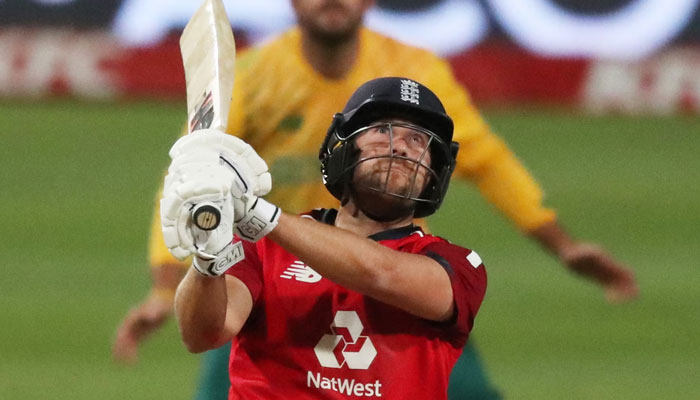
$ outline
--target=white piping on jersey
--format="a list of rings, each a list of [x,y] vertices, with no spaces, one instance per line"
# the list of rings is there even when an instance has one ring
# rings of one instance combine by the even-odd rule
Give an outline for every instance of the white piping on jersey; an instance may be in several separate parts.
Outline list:
[[[480,257],[476,252],[473,251],[468,255],[465,257],[474,268],[478,268],[482,263],[482,261]]]

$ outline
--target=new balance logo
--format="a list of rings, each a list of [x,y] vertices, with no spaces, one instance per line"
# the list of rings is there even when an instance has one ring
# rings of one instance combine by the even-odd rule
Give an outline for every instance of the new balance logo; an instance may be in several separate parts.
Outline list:
[[[279,277],[286,279],[291,279],[302,282],[309,283],[314,283],[318,282],[323,278],[320,274],[309,267],[300,261],[294,261]]]

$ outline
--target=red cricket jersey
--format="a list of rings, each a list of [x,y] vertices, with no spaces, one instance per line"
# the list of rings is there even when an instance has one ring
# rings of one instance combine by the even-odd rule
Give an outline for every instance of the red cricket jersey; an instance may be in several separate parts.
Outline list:
[[[252,294],[254,305],[250,316],[233,343],[229,367],[231,383],[229,399],[446,399],[450,373],[464,346],[485,293],[486,275],[481,259],[475,252],[452,244],[441,238],[423,233],[418,226],[409,226],[375,234],[369,237],[385,246],[400,251],[425,255],[436,260],[447,270],[451,280],[457,313],[451,321],[440,323],[421,318],[343,287],[325,278],[271,240],[264,238],[256,243],[244,243],[246,259],[227,271],[244,282]],[[315,210],[310,214],[317,221],[333,224],[336,210]]]

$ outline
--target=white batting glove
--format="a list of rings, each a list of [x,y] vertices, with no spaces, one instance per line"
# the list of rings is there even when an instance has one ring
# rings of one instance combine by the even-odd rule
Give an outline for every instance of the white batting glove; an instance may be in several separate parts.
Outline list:
[[[203,258],[199,256],[195,256],[192,264],[193,268],[203,275],[212,277],[220,275],[224,273],[230,268],[245,258],[242,242],[229,243],[230,244],[219,252],[212,258]]]
[[[241,239],[252,242],[256,242],[269,233],[277,226],[281,212],[279,208],[260,197],[254,196],[243,195],[233,199],[234,207],[234,212],[235,230],[237,234]]]
[[[165,190],[161,202],[161,221],[165,243],[176,258],[183,259],[194,253],[193,267],[202,274],[208,276],[217,276],[222,274],[229,268],[245,258],[241,242],[233,243],[233,198],[230,192],[230,187],[233,183],[232,172],[226,167],[216,164],[189,164],[188,172],[181,174],[174,172],[168,176],[168,186]],[[212,205],[221,211],[220,222],[216,229],[207,231],[199,229],[192,219],[192,208],[202,204]]]
[[[181,170],[172,168],[166,179],[161,202],[161,222],[165,243],[173,255],[179,259],[183,259],[192,254],[198,254],[204,258],[208,258],[217,253],[233,240],[233,202],[231,192],[231,187],[235,181],[234,174],[229,168],[216,164],[201,164],[187,164],[187,168]],[[221,213],[220,226],[211,231],[202,231],[192,223],[191,211],[196,205],[207,202],[220,209]]]
[[[245,258],[242,243],[238,241],[233,244],[233,199],[230,195],[226,199],[209,203],[216,206],[221,212],[221,222],[216,229],[208,231],[198,229],[191,220],[191,210],[183,208],[182,212],[186,213],[188,222],[183,226],[178,226],[178,231],[184,234],[191,231],[196,251],[192,266],[200,273],[207,276],[219,276],[234,265]]]
[[[236,197],[244,193],[259,196],[267,194],[271,189],[271,178],[266,163],[255,151],[251,146],[244,141],[236,137],[214,129],[202,129],[181,137],[172,147],[169,154],[173,161],[171,167],[179,168],[190,163],[219,163],[232,169],[241,181],[232,187],[232,192]]]
[[[201,230],[194,225],[191,216],[191,209],[195,205],[186,203],[180,210],[175,229],[169,229],[170,234],[166,239],[166,244],[174,247],[169,249],[175,255],[174,249],[183,249],[183,246],[192,246],[184,254],[194,253],[193,267],[202,274],[208,276],[217,276],[222,274],[228,269],[245,258],[241,242],[232,243],[233,235],[233,201],[230,196],[226,199],[205,203],[215,205],[221,212],[221,222],[216,229],[208,231]]]
[[[205,201],[218,201],[227,198],[229,194],[238,197],[244,194],[255,195],[264,195],[271,189],[271,178],[266,164],[249,145],[240,139],[217,130],[206,129],[196,131],[178,139],[169,152],[172,161],[168,169],[168,174],[165,179],[163,194],[164,201],[161,209],[164,233],[170,242],[169,247],[174,256],[183,258],[194,252],[194,242],[189,238],[193,235],[176,234],[180,209],[186,202],[188,208]],[[186,221],[179,221],[181,232]]]
[[[216,130],[201,130],[180,138],[169,151],[172,161],[166,177],[161,205],[161,218],[165,242],[172,254],[180,260],[195,253],[194,268],[206,275],[218,275],[243,257],[241,244],[231,245],[235,220],[237,233],[246,240],[256,241],[268,233],[276,226],[279,215],[279,209],[256,196],[268,193],[271,187],[271,179],[265,163],[249,145],[240,139]],[[192,222],[191,209],[206,202],[222,212],[220,226],[210,231],[199,230]]]

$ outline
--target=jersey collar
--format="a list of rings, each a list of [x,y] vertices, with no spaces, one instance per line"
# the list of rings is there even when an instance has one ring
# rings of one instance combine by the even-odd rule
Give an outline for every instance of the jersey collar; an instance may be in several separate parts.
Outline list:
[[[380,232],[369,236],[368,238],[377,241],[390,240],[394,240],[401,239],[421,230],[422,229],[418,226],[412,224],[406,226],[392,229]]]
[[[421,227],[411,224],[406,226],[379,232],[369,236],[368,238],[375,241],[392,240],[400,239],[408,236],[416,232],[421,232]],[[313,218],[320,222],[330,225],[334,225],[338,211],[335,209],[314,209],[311,214]]]

